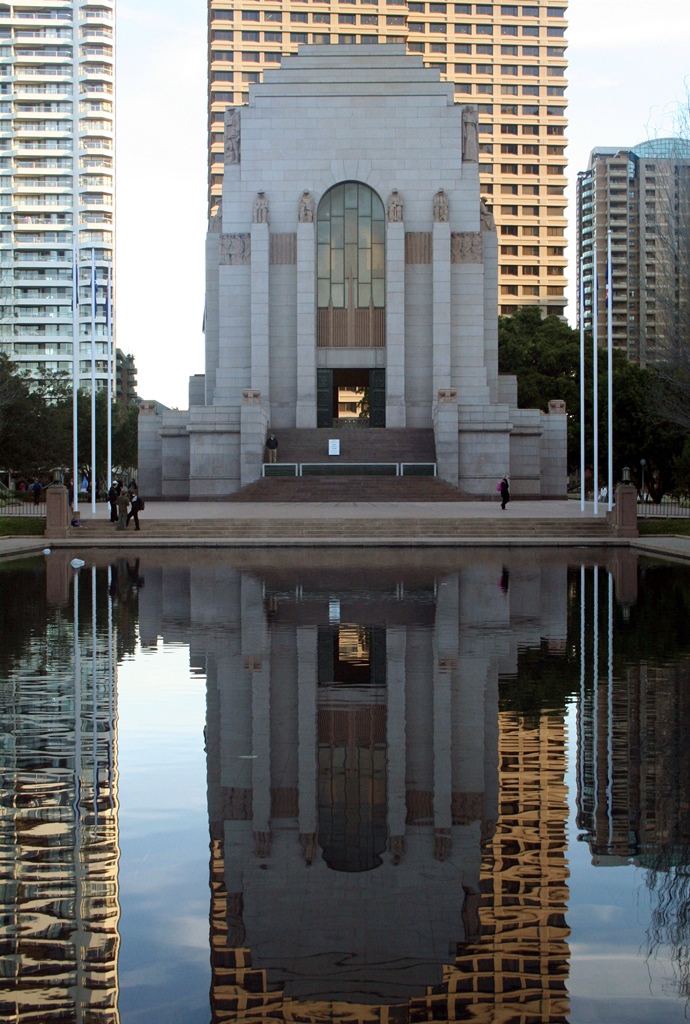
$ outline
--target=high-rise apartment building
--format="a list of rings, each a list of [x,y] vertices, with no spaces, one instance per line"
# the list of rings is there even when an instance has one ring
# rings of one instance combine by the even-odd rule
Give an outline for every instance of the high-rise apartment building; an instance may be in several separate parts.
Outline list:
[[[426,66],[437,68],[442,80],[453,82],[457,102],[477,104],[479,116],[480,174],[482,193],[492,205],[499,232],[499,313],[510,315],[521,305],[539,305],[545,313],[561,315],[565,306],[566,69],[566,0],[513,4],[422,2],[403,0],[209,0],[209,211],[214,213],[223,187],[223,115],[226,107],[247,103],[250,86],[260,81],[264,70],[278,67],[283,55],[295,52],[300,44],[405,43],[409,52],[423,55]]]
[[[675,358],[678,347],[688,352],[690,322],[690,141],[672,138],[649,140],[631,148],[599,147],[592,151],[587,171],[578,173],[577,198],[577,273],[584,286],[584,303],[578,287],[578,317],[589,331],[593,328],[594,295],[593,274],[595,251],[598,281],[597,332],[599,345],[607,344],[606,266],[609,230],[611,234],[612,276],[612,344],[626,353],[629,359],[643,366]]]
[[[112,266],[114,222],[114,4],[111,0],[83,3],[43,0],[19,0],[0,6],[0,350],[38,379],[48,371],[73,372],[73,246],[77,243],[80,268],[79,301],[79,370],[85,389],[90,387],[92,333],[95,337],[97,388],[107,386],[108,328],[106,322],[107,268]],[[96,305],[92,306],[92,267],[96,265]]]

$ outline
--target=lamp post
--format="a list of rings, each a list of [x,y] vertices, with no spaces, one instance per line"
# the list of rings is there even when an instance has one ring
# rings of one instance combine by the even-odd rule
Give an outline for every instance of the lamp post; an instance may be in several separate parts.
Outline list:
[[[645,470],[646,462],[645,458],[640,460],[641,474],[641,497],[643,504],[645,501]]]

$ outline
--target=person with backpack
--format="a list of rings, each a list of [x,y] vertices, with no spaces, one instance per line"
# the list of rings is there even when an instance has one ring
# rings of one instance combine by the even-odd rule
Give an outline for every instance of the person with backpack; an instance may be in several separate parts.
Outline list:
[[[501,506],[502,510],[505,510],[507,504],[510,500],[510,492],[508,479],[505,475],[500,482]]]
[[[126,525],[128,526],[130,519],[134,519],[135,527],[136,532],[140,530],[138,515],[142,508],[139,500],[137,484],[135,480],[132,480],[129,486],[129,495],[131,504],[131,508],[127,515]]]

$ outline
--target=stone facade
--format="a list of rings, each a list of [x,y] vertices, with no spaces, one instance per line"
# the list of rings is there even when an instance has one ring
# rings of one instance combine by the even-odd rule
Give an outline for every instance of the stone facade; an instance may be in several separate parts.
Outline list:
[[[316,373],[384,372],[385,396],[378,423],[392,429],[425,428],[435,430],[439,473],[469,496],[489,497],[506,471],[512,476],[514,496],[565,496],[565,413],[516,410],[516,382],[499,378],[497,364],[498,247],[493,219],[481,205],[473,118],[454,102],[453,89],[401,46],[309,46],[266,75],[247,106],[226,117],[227,142],[222,209],[207,235],[206,355],[205,404],[193,403],[187,414],[167,413],[143,424],[156,407],[143,408],[139,479],[149,497],[182,497],[184,468],[188,463],[187,497],[220,499],[260,476],[266,424],[276,430],[330,425]],[[358,196],[359,235],[346,235],[339,256],[335,204],[329,250],[324,244],[339,187],[347,202]],[[385,253],[381,281],[374,282],[381,251]]]

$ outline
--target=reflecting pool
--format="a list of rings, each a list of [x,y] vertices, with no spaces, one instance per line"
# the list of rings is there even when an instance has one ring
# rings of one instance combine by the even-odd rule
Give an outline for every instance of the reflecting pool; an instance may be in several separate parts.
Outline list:
[[[72,569],[73,552],[0,564],[0,883],[2,890],[0,1017],[21,1024],[190,1024],[231,1021],[370,1022],[474,1021],[483,1024],[662,1024],[686,1020],[690,1002],[690,570],[643,559],[625,550],[473,550],[463,551],[145,551],[136,559],[98,551]]]

